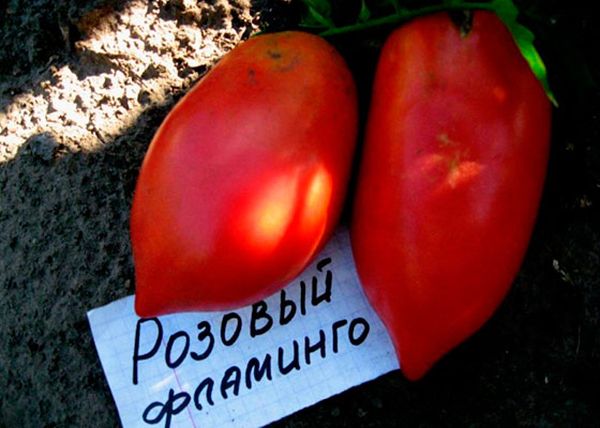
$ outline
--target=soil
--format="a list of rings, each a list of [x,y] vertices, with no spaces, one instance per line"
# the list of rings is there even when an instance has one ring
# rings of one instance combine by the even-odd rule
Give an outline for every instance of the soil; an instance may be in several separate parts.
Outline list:
[[[65,0],[9,0],[0,6],[0,426],[118,426],[118,417],[90,335],[85,312],[134,292],[132,260],[128,229],[129,210],[138,170],[153,133],[171,107],[224,53],[259,29],[293,28],[298,22],[300,5],[282,0],[213,0],[205,2],[190,0]],[[329,399],[273,424],[281,427],[340,426],[597,426],[600,416],[600,92],[600,71],[594,41],[600,40],[598,20],[586,2],[518,1],[536,35],[560,106],[554,110],[551,162],[542,205],[527,257],[508,297],[483,329],[440,362],[422,381],[410,383],[397,371]],[[331,39],[346,57],[356,76],[362,96],[363,116],[368,102],[369,82],[385,30]]]

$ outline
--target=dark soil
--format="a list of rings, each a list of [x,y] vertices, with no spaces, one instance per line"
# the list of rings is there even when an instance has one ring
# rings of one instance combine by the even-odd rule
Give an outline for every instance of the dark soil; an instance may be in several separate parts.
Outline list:
[[[128,231],[129,208],[138,169],[152,135],[171,106],[222,54],[259,27],[290,28],[297,24],[300,6],[283,1],[213,0],[205,3],[188,0],[127,1],[101,0],[10,0],[0,4],[0,426],[117,426],[119,420],[89,332],[85,311],[133,293],[133,269]],[[597,51],[600,29],[597,16],[584,1],[518,1],[535,33],[561,107],[555,109],[550,168],[538,221],[525,262],[507,299],[481,331],[441,361],[422,381],[410,383],[397,371],[279,421],[274,426],[598,426],[600,413],[600,66]],[[362,95],[362,105],[367,106],[370,78],[385,31],[331,39],[353,67]]]

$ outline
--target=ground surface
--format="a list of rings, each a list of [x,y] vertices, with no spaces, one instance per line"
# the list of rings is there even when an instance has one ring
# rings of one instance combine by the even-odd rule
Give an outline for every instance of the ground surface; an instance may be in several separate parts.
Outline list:
[[[85,311],[133,293],[133,268],[128,235],[129,209],[138,169],[151,137],[169,108],[223,53],[261,26],[277,28],[295,23],[298,8],[282,1],[214,0],[202,3],[190,0],[125,1],[97,0],[12,0],[0,3],[0,426],[117,426],[117,415],[89,333]],[[600,95],[594,82],[600,78],[593,40],[599,40],[597,21],[589,20],[593,13],[570,1],[569,9],[558,2],[521,2],[524,8],[539,15],[530,22],[540,36],[541,47],[549,66],[551,82],[562,106],[555,111],[550,171],[538,222],[525,262],[510,294],[494,317],[478,334],[448,356],[421,382],[409,383],[397,371],[279,421],[276,426],[483,426],[596,426],[600,417]],[[376,58],[379,33],[371,39],[342,38],[334,40],[353,67],[364,94],[368,93],[369,60]]]

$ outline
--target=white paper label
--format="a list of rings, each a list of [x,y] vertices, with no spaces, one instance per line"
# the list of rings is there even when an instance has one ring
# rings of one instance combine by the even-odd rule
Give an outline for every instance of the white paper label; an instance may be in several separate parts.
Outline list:
[[[124,427],[170,426],[176,427],[224,426],[249,427],[262,426],[399,367],[392,344],[381,322],[366,300],[356,274],[346,230],[340,230],[310,266],[284,289],[265,300],[235,311],[202,313],[183,313],[147,319],[137,317],[133,308],[133,295],[87,313],[97,350]]]

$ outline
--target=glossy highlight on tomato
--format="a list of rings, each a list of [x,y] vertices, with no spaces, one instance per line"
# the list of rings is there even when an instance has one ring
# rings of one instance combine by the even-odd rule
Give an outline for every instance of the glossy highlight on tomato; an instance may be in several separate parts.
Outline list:
[[[357,101],[353,79],[343,60],[333,47],[319,37],[300,32],[285,32],[254,37],[230,51],[170,112],[151,143],[140,171],[131,213],[131,232],[136,278],[135,310],[142,317],[182,311],[231,309],[252,303],[273,293],[300,273],[329,238],[338,220],[345,195],[357,132]]]
[[[386,325],[395,345],[403,372],[410,380],[422,377],[438,359],[473,333],[490,317],[508,291],[523,259],[534,224],[545,177],[548,156],[551,108],[542,88],[523,59],[510,34],[498,18],[490,12],[474,12],[471,30],[465,35],[445,13],[417,19],[394,31],[385,43],[377,67],[353,213],[351,241],[359,276],[369,299]]]

